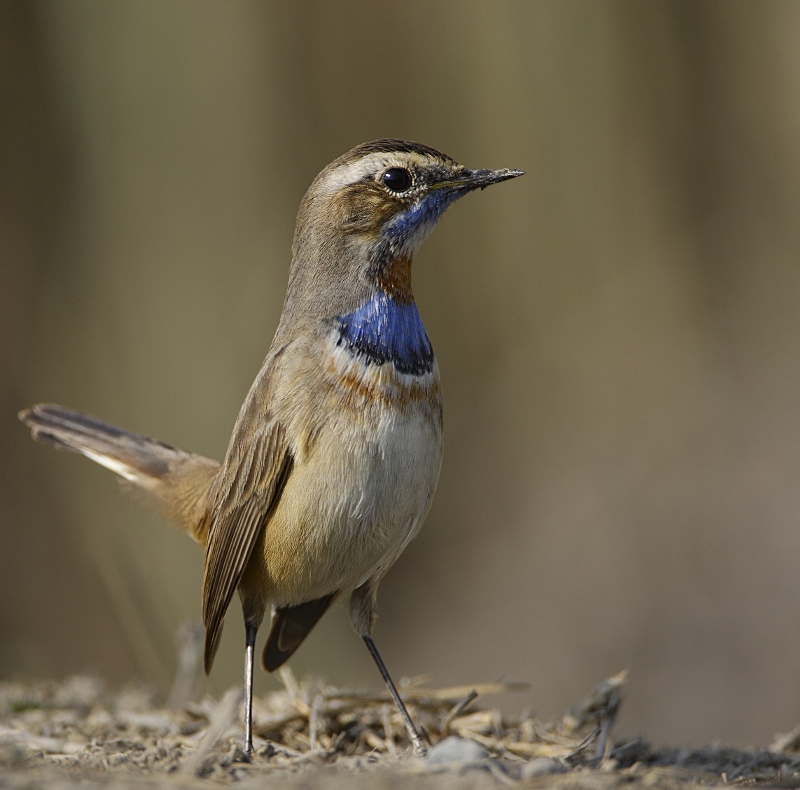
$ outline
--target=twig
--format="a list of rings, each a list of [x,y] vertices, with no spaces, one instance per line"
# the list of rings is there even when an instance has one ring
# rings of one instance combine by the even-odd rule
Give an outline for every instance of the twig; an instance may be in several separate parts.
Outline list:
[[[238,687],[234,687],[225,692],[211,718],[207,732],[195,751],[189,757],[183,767],[182,773],[186,774],[197,775],[202,771],[203,765],[214,746],[235,719],[242,701],[242,690]]]
[[[442,737],[446,737],[449,733],[449,729],[451,722],[465,710],[468,705],[478,697],[478,692],[473,688],[469,693],[454,706],[448,713],[443,721],[441,728]]]
[[[167,704],[170,709],[180,710],[197,699],[199,670],[201,662],[204,631],[202,624],[197,621],[192,620],[181,623],[177,631],[176,640],[178,644],[179,656],[179,665],[169,695]]]
[[[395,743],[390,713],[390,709],[388,706],[384,706],[381,710],[382,718],[382,723],[384,731],[384,738],[388,752],[394,757],[397,757],[397,751]]]
[[[322,703],[322,699],[321,695],[317,694],[314,699],[309,720],[309,730],[310,750],[313,752],[317,750],[317,741],[319,714],[319,710]]]

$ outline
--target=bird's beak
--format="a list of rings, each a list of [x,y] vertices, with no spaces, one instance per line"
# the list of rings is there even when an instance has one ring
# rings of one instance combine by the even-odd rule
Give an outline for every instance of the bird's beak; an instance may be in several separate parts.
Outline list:
[[[472,170],[464,169],[454,178],[432,185],[429,189],[434,190],[445,188],[461,191],[470,191],[478,188],[482,189],[487,186],[524,175],[524,171],[511,169],[483,170]]]

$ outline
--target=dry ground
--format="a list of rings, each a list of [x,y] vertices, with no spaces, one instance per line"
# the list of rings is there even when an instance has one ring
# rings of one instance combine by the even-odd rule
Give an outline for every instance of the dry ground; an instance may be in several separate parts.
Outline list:
[[[598,685],[587,700],[573,708],[558,722],[543,724],[525,712],[515,721],[481,705],[482,695],[509,688],[499,683],[466,688],[434,689],[407,682],[402,691],[433,747],[426,759],[413,756],[400,719],[385,694],[334,689],[317,680],[298,683],[290,671],[282,672],[285,689],[255,700],[256,755],[249,763],[241,759],[240,692],[233,688],[219,700],[193,700],[191,679],[178,681],[169,705],[160,704],[154,694],[140,688],[111,693],[96,679],[78,677],[62,681],[0,682],[0,788],[34,788],[205,787],[235,782],[240,787],[335,788],[478,788],[507,786],[613,788],[622,786],[660,788],[756,784],[787,787],[800,786],[800,756],[796,734],[791,734],[764,751],[744,751],[726,748],[655,750],[640,739],[614,743],[609,734],[624,691],[624,672]]]

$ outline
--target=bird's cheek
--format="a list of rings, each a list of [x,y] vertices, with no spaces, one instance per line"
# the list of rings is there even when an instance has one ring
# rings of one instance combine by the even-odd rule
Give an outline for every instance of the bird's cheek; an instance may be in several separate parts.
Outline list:
[[[393,201],[387,201],[382,195],[369,191],[345,191],[335,205],[336,214],[339,220],[337,228],[346,233],[362,233],[377,232],[392,216],[397,211]]]

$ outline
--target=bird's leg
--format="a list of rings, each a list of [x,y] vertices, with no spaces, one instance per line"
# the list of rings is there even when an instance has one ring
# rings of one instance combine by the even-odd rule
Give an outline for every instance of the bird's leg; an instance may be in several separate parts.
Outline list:
[[[427,751],[417,730],[391,678],[371,637],[367,635],[361,635],[382,676],[393,700],[400,712],[417,755],[426,757]]]
[[[252,725],[253,676],[254,668],[254,651],[258,627],[245,622],[246,634],[245,668],[244,687],[244,717],[245,733],[244,756],[248,758],[252,755],[253,748]]]

